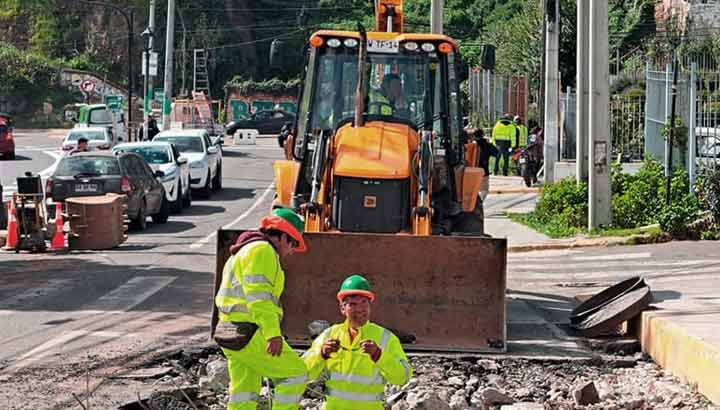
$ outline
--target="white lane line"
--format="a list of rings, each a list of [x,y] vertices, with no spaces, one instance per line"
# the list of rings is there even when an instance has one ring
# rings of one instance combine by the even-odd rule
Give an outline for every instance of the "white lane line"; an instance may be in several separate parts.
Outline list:
[[[4,300],[0,301],[0,316],[12,314],[25,303],[31,302],[37,298],[45,297],[56,294],[65,289],[66,285],[73,281],[69,279],[52,279],[42,286],[32,288]]]
[[[89,305],[84,307],[84,312],[115,313],[128,311],[135,307],[160,290],[176,280],[176,276],[138,276],[131,279],[122,285],[101,297]]]
[[[647,279],[650,279],[666,275],[677,275],[678,278],[690,277],[696,274],[705,273],[720,273],[720,266],[711,266],[701,267],[692,267],[660,268],[653,269],[649,268],[641,269],[606,270],[594,271],[572,272],[561,272],[559,268],[554,272],[535,272],[531,271],[517,272],[510,266],[509,268],[511,280],[517,280],[530,281],[534,280],[551,281],[575,281],[582,280],[589,281],[607,278],[618,278],[634,276],[643,276]],[[661,278],[663,281],[667,278]]]
[[[263,193],[255,202],[251,207],[233,221],[221,227],[221,229],[228,229],[240,222],[251,214],[265,199],[268,194],[274,190],[274,183],[271,183],[266,189]],[[206,245],[217,235],[217,230],[208,235],[204,238],[197,241],[190,245],[190,249],[194,249],[202,247]]]
[[[57,166],[57,165],[62,158],[62,154],[58,151],[44,151],[42,152],[46,154],[53,157],[55,161],[52,165],[41,171],[38,173],[42,176],[48,176],[54,172],[54,171]]]
[[[586,261],[615,260],[640,259],[651,258],[651,252],[642,252],[640,253],[629,253],[609,255],[585,256],[576,256],[569,259],[577,261]]]
[[[656,265],[660,268],[667,266],[687,266],[687,267],[696,265],[705,266],[712,261],[706,260],[694,260],[672,261],[653,260],[641,261],[629,261],[603,261],[597,264],[587,263],[568,263],[538,264],[539,263],[519,264],[509,261],[508,266],[514,271],[539,272],[553,272],[570,270],[579,273],[584,273],[585,270],[594,268],[598,269],[611,268],[624,268],[629,271],[635,268],[646,269]]]

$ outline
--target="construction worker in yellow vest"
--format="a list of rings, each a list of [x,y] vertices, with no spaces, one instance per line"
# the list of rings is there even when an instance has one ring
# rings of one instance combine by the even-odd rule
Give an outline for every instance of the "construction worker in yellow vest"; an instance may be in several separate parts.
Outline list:
[[[525,148],[528,144],[528,129],[523,123],[522,118],[518,115],[516,115],[513,121],[517,129],[517,141],[515,145],[516,148]]]
[[[368,96],[368,102],[367,113],[373,115],[398,116],[398,111],[401,116],[406,116],[408,107],[403,93],[401,79],[397,74],[392,73],[384,74],[380,90],[370,89]]]
[[[303,356],[311,379],[317,378],[323,371],[327,371],[329,378],[325,383],[327,392],[325,410],[384,410],[384,384],[404,385],[412,377],[413,371],[398,338],[388,330],[370,322],[371,306],[375,298],[368,281],[360,275],[352,275],[344,280],[337,295],[340,311],[346,320],[327,329],[316,338],[311,347]]]
[[[503,175],[507,176],[508,174],[509,160],[510,154],[517,141],[517,130],[515,125],[511,120],[510,114],[505,114],[495,125],[492,131],[492,142],[498,148],[498,153],[495,159],[494,174],[499,176],[499,164],[501,157],[503,160]]]
[[[301,358],[284,340],[281,334],[280,323],[283,312],[279,300],[284,290],[285,276],[279,258],[306,251],[306,246],[302,236],[304,225],[301,217],[291,210],[282,208],[261,219],[260,231],[249,231],[242,234],[230,249],[231,254],[224,267],[222,281],[214,299],[220,321],[214,331],[214,339],[221,347],[228,361],[229,391],[228,410],[256,410],[263,376],[274,380],[275,390],[272,410],[297,410],[307,382],[307,370]]]

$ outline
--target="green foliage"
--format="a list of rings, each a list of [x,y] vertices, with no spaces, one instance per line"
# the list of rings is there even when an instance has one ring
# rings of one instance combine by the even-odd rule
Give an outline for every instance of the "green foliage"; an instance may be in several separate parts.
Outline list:
[[[293,79],[288,81],[284,81],[277,78],[273,78],[261,81],[247,80],[239,76],[236,76],[224,86],[226,90],[236,90],[243,94],[260,93],[265,93],[275,95],[289,95],[293,96],[297,94],[299,90],[300,83],[300,79]]]
[[[663,126],[661,130],[661,134],[665,140],[671,138],[672,133],[672,144],[675,146],[680,148],[681,152],[685,152],[687,148],[688,138],[688,127],[684,123],[682,117],[676,115],[674,127],[670,127],[670,119],[666,120],[666,125]]]
[[[0,41],[0,75],[0,88],[4,94],[10,96],[35,92],[45,88],[56,80],[57,70],[61,64],[58,60],[51,59],[37,53],[22,51],[10,44]]]
[[[669,207],[664,207],[658,217],[658,221],[663,231],[670,233],[673,237],[684,238],[688,236],[688,225],[695,220],[698,212],[698,205],[697,200],[693,194],[686,194],[684,198],[680,201],[672,203]]]
[[[716,224],[720,224],[720,168],[707,168],[702,171],[697,180],[696,187],[699,201],[702,209],[709,211],[712,215]]]
[[[536,208],[535,215],[539,222],[559,226],[577,227],[580,228],[587,225],[587,214],[588,188],[586,183],[577,184],[573,177],[568,177],[556,183],[548,185],[544,188],[540,197]]]

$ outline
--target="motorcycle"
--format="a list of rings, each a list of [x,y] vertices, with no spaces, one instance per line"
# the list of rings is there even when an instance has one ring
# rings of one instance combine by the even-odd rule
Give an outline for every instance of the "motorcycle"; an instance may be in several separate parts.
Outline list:
[[[524,148],[517,149],[512,156],[513,160],[518,162],[520,175],[523,179],[527,187],[531,187],[533,184],[538,182],[537,175],[543,165],[543,160],[542,145],[536,143],[532,143]]]

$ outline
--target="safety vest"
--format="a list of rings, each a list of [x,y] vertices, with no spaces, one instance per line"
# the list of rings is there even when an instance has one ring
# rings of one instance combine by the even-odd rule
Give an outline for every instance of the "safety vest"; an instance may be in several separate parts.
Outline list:
[[[492,141],[494,145],[498,141],[511,141],[514,146],[516,134],[516,129],[515,125],[508,121],[498,121],[494,127],[492,131]]]
[[[393,106],[384,94],[379,91],[375,90],[370,90],[369,95],[368,113],[376,115],[384,115],[389,116],[393,115]]]
[[[278,254],[267,241],[256,241],[243,246],[237,253],[229,258],[224,266],[222,282],[215,298],[220,320],[228,322],[249,322],[257,324],[266,340],[281,335],[279,323],[283,313],[280,303],[280,297],[284,289],[285,275],[281,267]]]
[[[330,377],[325,383],[327,391],[325,410],[384,410],[384,384],[404,385],[412,376],[413,372],[398,338],[388,330],[370,322],[361,327],[353,342],[350,342],[348,322],[337,324],[327,329],[315,339],[311,347],[303,356],[311,379],[316,379],[325,369]],[[383,350],[378,362],[373,362],[369,355],[361,351],[360,342],[368,339],[372,340]],[[336,339],[340,341],[340,349],[326,360],[321,356],[321,347],[328,339]]]
[[[520,125],[516,125],[517,130],[518,128],[519,134],[519,141],[518,146],[521,147],[526,147],[528,144],[528,130],[526,126],[521,124]]]

